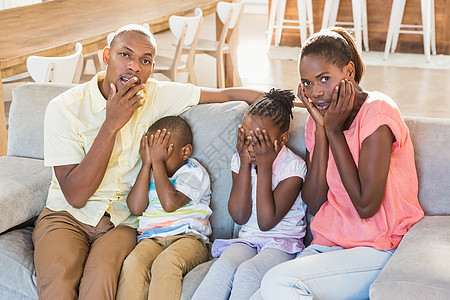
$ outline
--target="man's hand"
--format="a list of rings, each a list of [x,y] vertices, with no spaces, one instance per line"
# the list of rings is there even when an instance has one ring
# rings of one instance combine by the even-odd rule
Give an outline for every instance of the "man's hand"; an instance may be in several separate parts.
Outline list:
[[[172,153],[173,151],[173,144],[169,145],[170,133],[165,129],[161,130],[157,130],[156,134],[151,134],[149,138],[149,148],[150,156],[153,162],[166,162]]]
[[[133,77],[127,82],[117,91],[115,85],[111,83],[111,87],[106,106],[106,117],[105,124],[109,128],[116,132],[120,130],[130,119],[134,113],[142,104],[140,100],[143,98],[143,95],[137,93],[145,87],[145,84],[134,85],[138,79],[135,77]]]

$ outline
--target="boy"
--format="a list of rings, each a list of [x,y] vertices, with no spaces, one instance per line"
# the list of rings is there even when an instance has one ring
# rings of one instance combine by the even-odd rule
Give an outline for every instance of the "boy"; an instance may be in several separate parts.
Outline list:
[[[141,140],[140,154],[142,159],[142,165],[135,183],[130,192],[127,201],[131,214],[139,216],[138,244],[124,261],[118,287],[117,299],[147,299],[147,294],[149,299],[179,299],[181,294],[182,279],[185,274],[199,264],[207,260],[208,254],[206,246],[211,229],[208,219],[211,214],[209,206],[210,198],[210,180],[207,171],[194,159],[189,157],[192,153],[192,133],[187,122],[180,117],[169,116],[155,122]]]

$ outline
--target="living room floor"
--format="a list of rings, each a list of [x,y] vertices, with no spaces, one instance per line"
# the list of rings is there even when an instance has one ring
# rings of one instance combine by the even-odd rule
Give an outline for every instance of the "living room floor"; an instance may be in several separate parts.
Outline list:
[[[362,87],[367,90],[374,90],[383,92],[392,97],[399,107],[403,115],[450,118],[450,69],[444,70],[394,67],[378,66],[366,66],[366,72],[361,83]],[[260,89],[266,91],[273,87],[284,89],[291,89],[296,91],[299,79],[297,71],[297,62],[293,60],[272,59],[268,58],[265,46],[265,30],[267,15],[244,14],[241,21],[240,29],[239,60],[239,71],[244,87]],[[216,87],[215,59],[206,55],[197,55],[196,59],[195,68],[199,86],[208,87]],[[169,29],[155,35],[157,41],[159,54],[170,55],[173,50],[172,43],[174,39]],[[215,18],[213,14],[205,17],[200,34],[201,38],[215,38]],[[93,64],[89,63],[86,71],[81,80],[86,81],[90,79],[94,73]],[[17,85],[5,85],[5,102],[11,97],[11,88]],[[180,74],[179,81],[186,82],[188,74]],[[167,78],[159,74],[155,74],[156,79],[167,80]],[[6,103],[7,111],[10,103]]]

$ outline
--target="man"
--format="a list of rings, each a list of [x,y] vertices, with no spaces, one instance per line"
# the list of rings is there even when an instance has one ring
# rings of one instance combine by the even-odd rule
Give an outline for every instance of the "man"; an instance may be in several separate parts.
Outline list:
[[[53,175],[46,206],[37,220],[33,236],[38,293],[39,299],[111,299],[115,297],[118,278],[122,262],[136,244],[136,218],[131,215],[126,203],[126,198],[140,168],[139,145],[142,136],[153,122],[164,116],[181,114],[187,107],[201,103],[220,102],[236,100],[244,100],[250,103],[262,98],[263,94],[257,91],[241,89],[201,89],[193,85],[149,80],[155,63],[156,43],[148,29],[139,25],[127,25],[116,32],[110,46],[104,49],[103,58],[108,70],[98,74],[89,82],[78,86],[62,94],[51,101],[46,112],[44,131],[45,165],[53,167]]]

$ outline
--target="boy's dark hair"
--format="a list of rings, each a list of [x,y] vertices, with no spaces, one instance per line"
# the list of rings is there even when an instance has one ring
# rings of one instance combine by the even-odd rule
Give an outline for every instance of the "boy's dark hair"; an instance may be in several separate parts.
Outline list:
[[[295,97],[291,90],[286,90],[276,89],[272,88],[269,92],[265,93],[265,97],[262,99],[252,104],[249,108],[246,113],[247,116],[253,116],[268,117],[273,121],[274,125],[278,125],[283,132],[289,130],[290,123],[290,119],[293,118],[292,110]]]
[[[355,64],[355,82],[359,84],[364,73],[365,69],[364,63],[358,50],[354,38],[343,28],[335,27],[333,28],[329,28],[323,29],[308,38],[302,48],[299,59],[301,63],[301,58],[310,55],[317,55],[323,57],[328,62],[337,66],[342,69],[345,66],[351,61]]]
[[[188,144],[193,144],[193,135],[191,129],[189,125],[182,117],[178,116],[167,116],[158,120],[148,129],[148,133],[153,133],[157,131],[157,130],[161,130],[165,129],[170,132],[172,136],[174,136],[180,144],[181,148]]]

